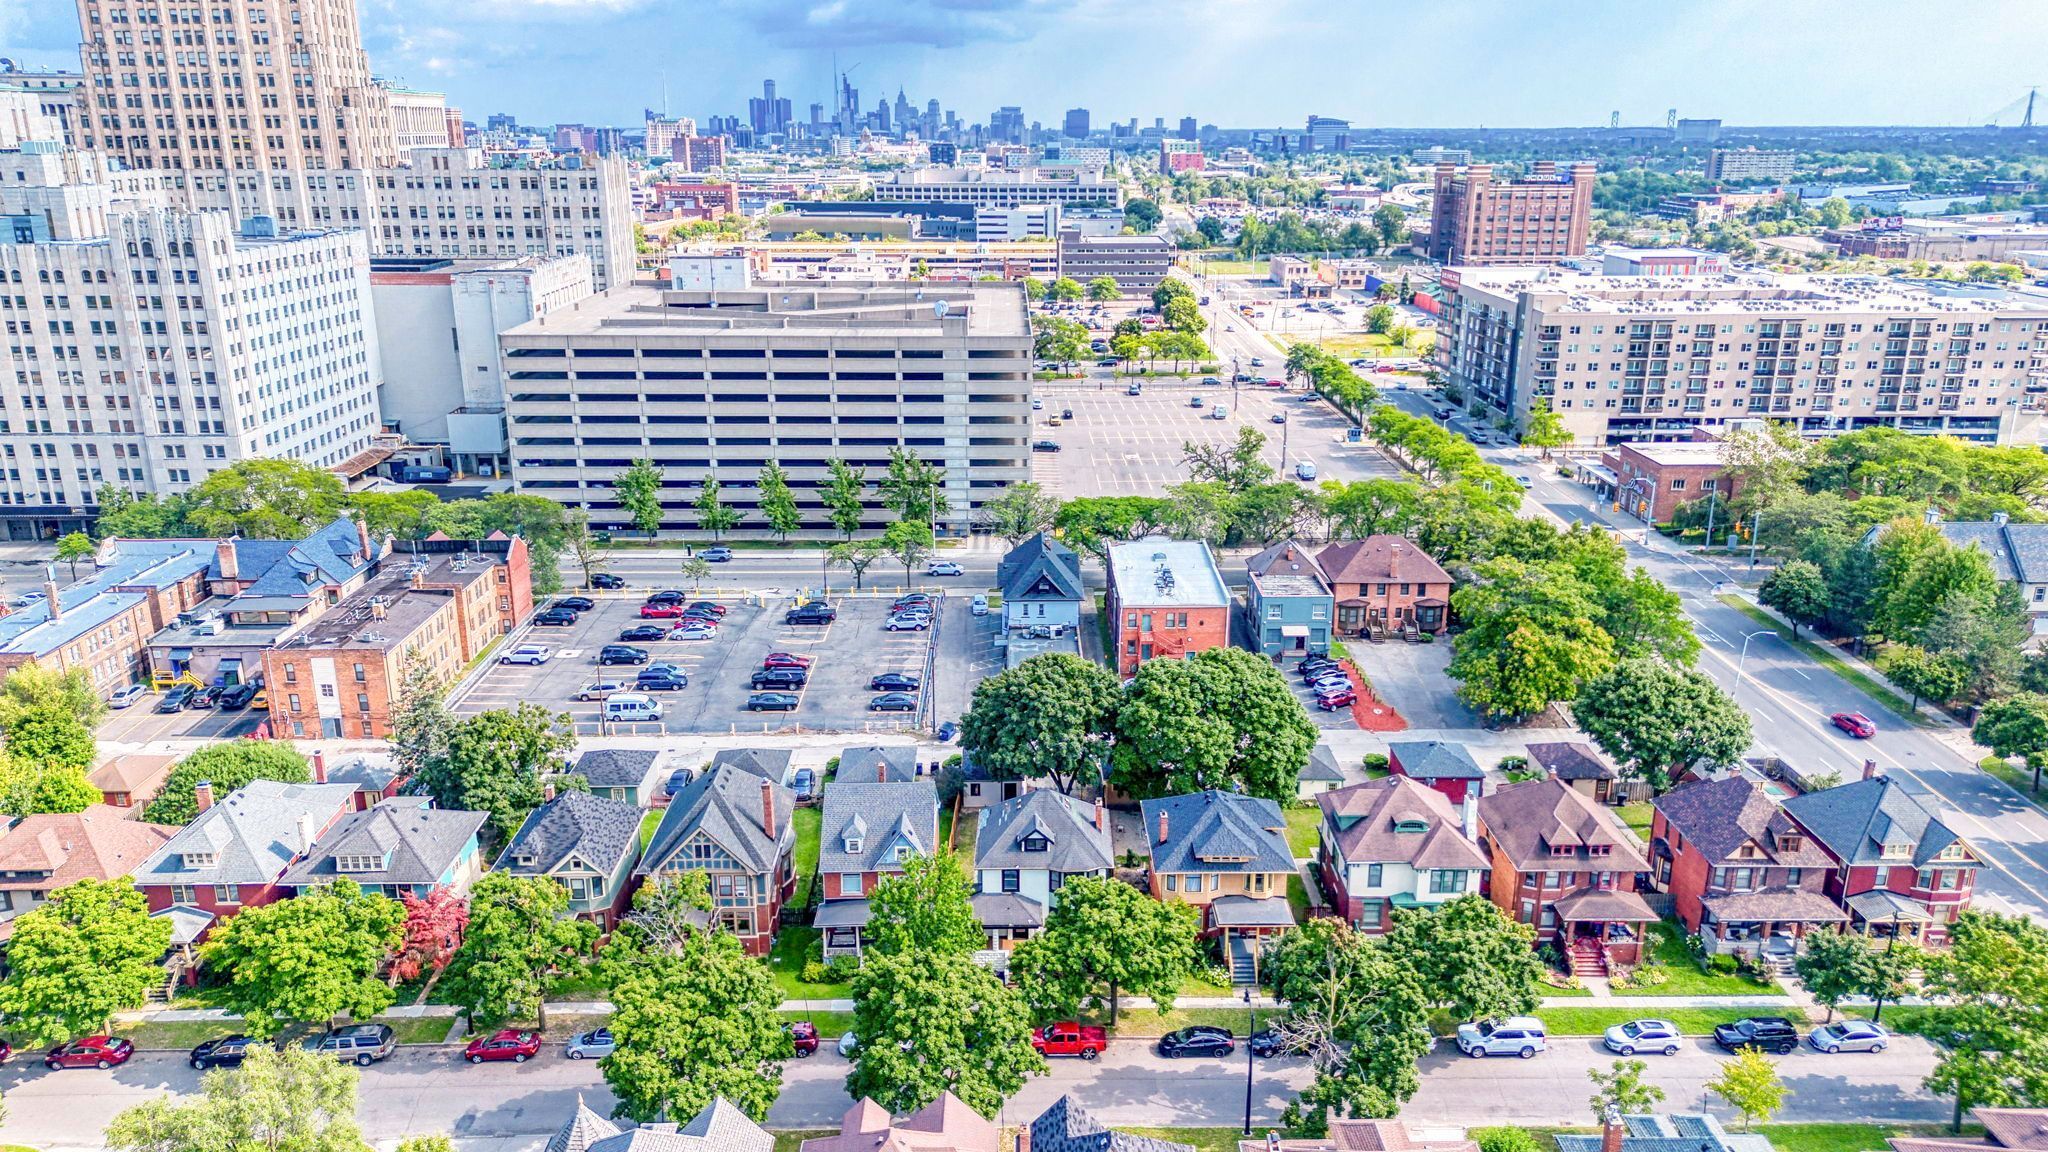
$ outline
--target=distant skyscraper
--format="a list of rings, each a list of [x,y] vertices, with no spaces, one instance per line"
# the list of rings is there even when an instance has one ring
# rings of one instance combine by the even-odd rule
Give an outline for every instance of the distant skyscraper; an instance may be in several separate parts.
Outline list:
[[[900,87],[892,110],[894,130],[899,134],[905,134],[918,128],[916,111]]]
[[[1199,129],[1197,119],[1191,116],[1181,117],[1178,135],[1182,138],[1191,140],[1199,138]]]
[[[775,80],[764,80],[762,97],[749,99],[749,124],[757,136],[780,135],[788,133],[793,117],[791,101],[786,98],[777,98]]]
[[[1069,109],[1065,114],[1063,124],[1063,136],[1074,139],[1085,139],[1090,133],[1090,117],[1089,110],[1083,108]]]
[[[1316,151],[1344,151],[1348,149],[1350,125],[1348,120],[1312,115],[1307,120],[1305,150]]]
[[[512,132],[518,127],[516,115],[507,113],[493,113],[488,116],[486,124],[486,130],[492,132]]]
[[[1021,108],[1017,106],[1004,106],[996,111],[990,118],[989,133],[992,140],[1003,142],[1022,143],[1024,137],[1025,123]]]
[[[924,115],[923,134],[928,138],[938,135],[945,126],[939,103],[935,98],[928,100]]]

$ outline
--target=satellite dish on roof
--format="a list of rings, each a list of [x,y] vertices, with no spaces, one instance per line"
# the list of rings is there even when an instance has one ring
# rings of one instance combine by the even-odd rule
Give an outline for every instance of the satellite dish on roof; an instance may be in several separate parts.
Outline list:
[[[941,319],[945,318],[948,312],[948,301],[942,299],[933,302],[933,309],[935,318]]]

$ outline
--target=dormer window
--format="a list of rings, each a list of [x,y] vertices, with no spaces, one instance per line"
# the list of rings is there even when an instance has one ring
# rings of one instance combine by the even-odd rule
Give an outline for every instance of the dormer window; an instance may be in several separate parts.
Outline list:
[[[1550,855],[1554,857],[1562,857],[1574,855],[1575,847],[1569,844],[1553,843],[1549,845]]]
[[[1049,851],[1049,840],[1043,835],[1035,833],[1024,836],[1020,843],[1021,851],[1039,853]]]
[[[1427,826],[1424,821],[1417,819],[1403,819],[1395,821],[1394,832],[1401,834],[1418,834],[1426,832]]]
[[[210,868],[216,864],[217,858],[216,854],[212,852],[187,852],[182,855],[183,866],[188,869]]]
[[[1587,846],[1587,851],[1590,856],[1606,856],[1611,855],[1613,845],[1607,844],[1593,844]]]
[[[1909,843],[1899,843],[1887,842],[1883,848],[1883,856],[1888,859],[1901,859],[1910,857],[1913,846]]]
[[[863,840],[857,837],[849,837],[844,840],[844,849],[847,854],[857,854],[861,853],[863,846]]]
[[[383,871],[386,867],[384,855],[379,854],[345,854],[336,856],[336,870],[345,873],[363,873]]]
[[[537,860],[533,855],[522,853],[514,857],[516,866],[529,868],[535,866]]]
[[[1779,838],[1779,850],[1787,852],[1799,851],[1802,847],[1802,838],[1796,834],[1786,834]]]
[[[909,845],[899,844],[894,848],[893,855],[894,860],[898,862],[903,862],[908,860],[911,854]]]

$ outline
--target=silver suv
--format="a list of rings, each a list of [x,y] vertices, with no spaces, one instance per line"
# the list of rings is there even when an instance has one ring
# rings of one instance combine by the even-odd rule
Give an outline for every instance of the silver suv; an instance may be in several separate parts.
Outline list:
[[[367,1066],[391,1056],[396,1047],[395,1032],[386,1024],[366,1023],[331,1029],[323,1035],[306,1041],[305,1048],[309,1051],[325,1053],[345,1062],[350,1061],[360,1066]]]
[[[1493,1055],[1512,1055],[1527,1059],[1546,1049],[1546,1034],[1543,1022],[1533,1017],[1510,1017],[1503,1019],[1463,1023],[1458,1028],[1456,1042],[1461,1052],[1475,1058]]]

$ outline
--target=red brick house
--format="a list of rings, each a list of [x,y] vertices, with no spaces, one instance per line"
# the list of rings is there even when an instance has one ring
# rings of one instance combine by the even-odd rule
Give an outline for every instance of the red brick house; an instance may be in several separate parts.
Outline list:
[[[1372,625],[1398,630],[1411,622],[1421,631],[1441,634],[1448,625],[1451,576],[1413,541],[1394,535],[1374,535],[1361,540],[1329,544],[1315,558],[1331,585],[1335,601],[1337,633],[1359,635]]]
[[[1141,662],[1158,657],[1185,659],[1199,652],[1228,645],[1232,599],[1206,543],[1150,538],[1110,548],[1106,609],[1112,628],[1112,644],[1120,676],[1132,676]]]
[[[290,784],[258,779],[215,802],[209,782],[197,786],[198,816],[134,870],[133,883],[144,895],[152,914],[179,908],[203,917],[209,925],[247,908],[275,902],[293,894],[279,882],[289,867],[308,854],[317,839],[353,809],[354,786],[343,784]]]
[[[1610,963],[1633,965],[1639,959],[1642,929],[1660,918],[1637,892],[1638,877],[1650,867],[1631,839],[1589,799],[1560,780],[1546,779],[1506,785],[1477,801],[1480,844],[1491,860],[1489,898],[1509,916],[1535,927],[1538,943],[1553,942],[1564,952],[1570,972],[1581,975],[1605,975]]]
[[[1982,863],[1975,850],[1927,807],[1889,777],[1874,774],[1874,764],[1867,762],[1863,780],[1791,798],[1782,807],[1821,846],[1832,862],[1824,891],[1846,909],[1852,929],[1874,936],[1892,936],[1938,945],[1947,942],[1948,927],[1971,902],[1975,876]]]
[[[1655,884],[1673,896],[1676,915],[1689,932],[1699,934],[1709,954],[1752,953],[1783,962],[1803,950],[1806,934],[1816,928],[1844,923],[1848,917],[1824,892],[1832,862],[1824,850],[1784,811],[1763,782],[1740,774],[1717,779],[1688,781],[1655,800],[1650,853]]]
[[[928,777],[905,782],[831,782],[824,790],[821,818],[819,872],[822,901],[815,922],[822,934],[824,957],[859,953],[869,913],[868,897],[881,879],[901,873],[909,858],[933,852],[938,842],[937,794],[932,780]]]
[[[1394,741],[1388,746],[1389,769],[1392,774],[1407,777],[1445,796],[1454,804],[1463,805],[1468,798],[1476,799],[1483,790],[1485,779],[1484,771],[1462,745],[1441,741]]]
[[[742,941],[750,954],[763,955],[770,951],[781,907],[794,895],[794,792],[780,784],[733,764],[717,764],[694,780],[671,799],[635,873],[642,877],[655,877],[695,870],[706,873],[715,918]]]

